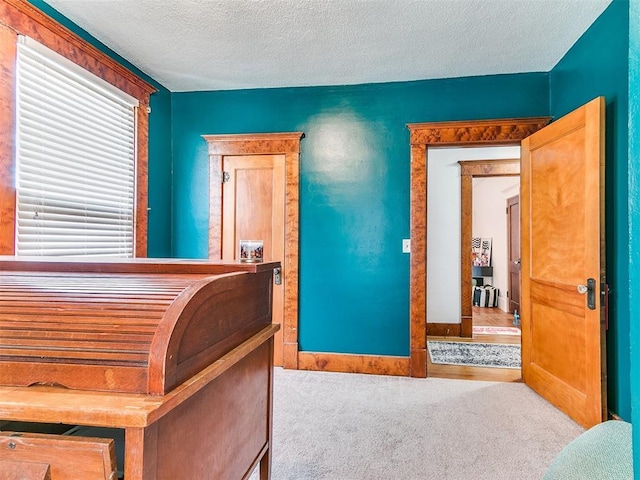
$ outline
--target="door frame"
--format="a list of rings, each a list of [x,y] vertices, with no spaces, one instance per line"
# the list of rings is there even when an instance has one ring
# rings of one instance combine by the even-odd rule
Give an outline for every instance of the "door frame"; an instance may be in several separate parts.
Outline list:
[[[410,234],[411,242],[410,265],[410,297],[409,301],[410,325],[410,376],[426,378],[426,345],[427,329],[426,306],[426,249],[427,227],[427,155],[429,147],[446,147],[517,145],[525,138],[549,123],[552,117],[537,117],[531,118],[464,121],[417,123],[407,124],[410,134]]]
[[[460,337],[472,337],[473,326],[472,307],[472,266],[469,260],[469,253],[472,242],[473,216],[473,178],[490,177],[520,176],[520,158],[515,159],[503,159],[460,161],[461,189],[461,256],[460,260],[461,280],[460,300],[461,304],[461,316]]]
[[[298,295],[299,273],[299,169],[300,141],[304,136],[304,132],[288,132],[286,133],[267,133],[202,135],[208,144],[209,166],[209,259],[222,259],[222,174],[223,157],[237,155],[285,155],[285,218],[284,222],[285,250],[282,268],[285,277],[283,333],[283,368],[298,369]]]

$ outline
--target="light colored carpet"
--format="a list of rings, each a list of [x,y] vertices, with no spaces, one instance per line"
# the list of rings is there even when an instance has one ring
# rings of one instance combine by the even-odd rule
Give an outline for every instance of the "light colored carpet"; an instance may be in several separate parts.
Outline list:
[[[318,372],[292,371],[277,368],[275,376],[274,413],[273,480],[422,480],[426,479],[449,480],[522,480],[542,478],[548,466],[565,445],[585,430],[521,383],[502,383],[430,378],[426,379]]]

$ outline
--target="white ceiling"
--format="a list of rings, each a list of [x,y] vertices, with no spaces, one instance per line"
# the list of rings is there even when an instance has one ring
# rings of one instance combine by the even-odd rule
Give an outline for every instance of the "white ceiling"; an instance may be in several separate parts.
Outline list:
[[[46,2],[173,92],[295,86],[357,84],[509,73],[549,71],[612,0],[46,0]]]

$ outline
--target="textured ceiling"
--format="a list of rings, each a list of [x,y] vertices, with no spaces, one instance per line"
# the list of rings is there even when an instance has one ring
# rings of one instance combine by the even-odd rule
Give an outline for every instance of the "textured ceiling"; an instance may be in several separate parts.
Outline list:
[[[549,71],[612,0],[45,0],[54,8],[172,91],[216,90],[293,86],[357,84],[509,73]]]

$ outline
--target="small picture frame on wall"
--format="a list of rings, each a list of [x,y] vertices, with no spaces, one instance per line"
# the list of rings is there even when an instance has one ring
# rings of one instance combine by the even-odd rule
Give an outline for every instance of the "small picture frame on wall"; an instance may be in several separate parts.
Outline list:
[[[491,258],[492,238],[487,238],[473,237],[472,242],[472,266],[478,266],[487,267],[491,266]]]

